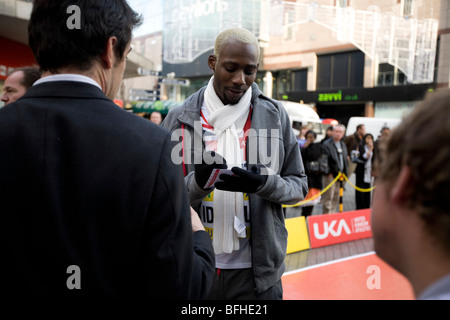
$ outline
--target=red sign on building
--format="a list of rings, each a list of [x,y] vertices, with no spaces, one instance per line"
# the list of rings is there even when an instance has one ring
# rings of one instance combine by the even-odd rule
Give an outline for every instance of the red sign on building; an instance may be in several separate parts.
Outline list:
[[[0,36],[0,80],[5,80],[10,73],[15,69],[27,66],[32,66],[37,65],[31,50],[28,46],[6,38]]]

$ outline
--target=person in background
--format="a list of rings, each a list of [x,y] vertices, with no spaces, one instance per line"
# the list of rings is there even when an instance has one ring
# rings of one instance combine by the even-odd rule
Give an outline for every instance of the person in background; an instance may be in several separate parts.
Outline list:
[[[450,300],[450,207],[448,201],[450,197],[450,118],[450,89],[442,89],[428,95],[392,132],[387,141],[373,198],[372,209],[372,229],[374,240],[374,248],[378,256],[406,277],[411,283],[416,299],[425,300]],[[421,128],[415,131],[411,128]]]
[[[304,148],[303,147],[306,141],[306,132],[311,129],[310,128],[308,125],[302,125],[300,128],[299,136],[297,138],[298,143],[300,148]]]
[[[131,43],[133,28],[141,23],[140,16],[130,8],[125,0],[35,0],[29,22],[29,45],[43,73],[42,77],[15,103],[0,109],[0,175],[1,249],[3,261],[0,271],[4,276],[1,289],[11,297],[45,298],[53,301],[54,297],[85,297],[93,300],[101,297],[141,299],[201,299],[208,293],[214,274],[214,254],[210,239],[196,213],[191,212],[181,169],[171,159],[173,144],[168,131],[122,109],[112,101],[121,84]],[[77,5],[83,16],[81,29],[66,28],[67,7]]]
[[[282,299],[282,288],[281,277],[284,271],[287,240],[282,204],[296,204],[307,195],[307,178],[305,174],[299,148],[286,111],[280,103],[263,95],[255,82],[259,64],[260,50],[257,38],[246,29],[232,28],[222,32],[216,37],[214,53],[208,57],[208,65],[214,73],[207,85],[189,97],[181,106],[171,109],[163,122],[163,126],[173,132],[177,139],[181,136],[185,159],[199,159],[182,163],[186,173],[185,181],[192,205],[201,216],[203,222],[211,234],[216,255],[216,275],[209,299],[266,299],[275,300]],[[234,175],[220,175],[220,181],[211,186],[206,184],[213,170],[228,168]],[[206,155],[214,154],[208,161]]]
[[[332,137],[333,131],[333,126],[328,126],[326,130],[324,138],[319,142],[322,144],[326,141]]]
[[[306,203],[302,207],[302,216],[307,217],[311,215],[315,204],[320,202],[320,196],[318,196],[323,187],[323,174],[328,172],[323,172],[323,165],[321,165],[321,159],[324,155],[324,151],[321,143],[316,143],[315,140],[317,136],[313,129],[306,132],[306,141],[303,148],[301,150],[302,157],[305,167],[305,171],[308,178],[308,193],[305,199],[305,201],[311,198],[316,197],[313,199]]]
[[[381,164],[382,160],[382,156],[383,152],[382,148],[386,145],[381,142],[385,141],[388,137],[389,137],[391,129],[389,127],[385,126],[380,130],[380,134],[374,143],[374,148],[372,166],[372,175],[374,178],[374,185],[376,185],[376,181],[378,176],[378,169]]]
[[[28,89],[41,77],[41,73],[38,69],[31,67],[26,67],[14,71],[9,75],[5,81],[3,89],[3,94],[1,100],[5,106],[16,101],[25,94]]]
[[[359,153],[357,165],[355,172],[356,178],[356,186],[363,189],[367,189],[371,187],[372,177],[372,163],[374,148],[374,140],[372,134],[369,133],[364,135],[358,150]],[[370,208],[371,192],[362,192],[355,189],[355,197],[356,209],[361,209]]]
[[[345,133],[345,127],[343,124],[339,124],[333,127],[333,133],[332,138],[327,140],[323,145],[326,155],[327,153],[330,174],[324,175],[324,185],[327,186],[337,177],[340,172],[346,174],[347,174],[348,165],[348,161],[346,145],[342,140]],[[322,195],[323,213],[329,213],[336,212],[336,207],[339,203],[339,194],[340,184],[338,180]]]
[[[366,132],[365,131],[365,126],[364,124],[360,124],[358,125],[357,125],[355,133],[347,136],[344,138],[344,142],[346,145],[348,152],[348,157],[350,161],[348,161],[349,168],[348,169],[348,175],[349,179],[350,177],[355,171],[357,164],[358,163],[354,161],[358,158],[357,154],[356,157],[352,157],[352,152],[359,152],[359,149],[364,136],[365,136]]]
[[[150,121],[158,125],[160,125],[162,121],[162,116],[160,112],[158,111],[153,111],[150,115]]]

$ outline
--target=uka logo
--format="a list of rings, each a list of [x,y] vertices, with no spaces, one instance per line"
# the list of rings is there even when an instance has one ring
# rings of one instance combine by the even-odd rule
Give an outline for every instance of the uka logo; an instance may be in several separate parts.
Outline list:
[[[371,211],[368,208],[363,210],[349,211],[344,213],[325,215],[320,215],[308,217],[308,229],[310,237],[311,246],[315,247],[348,241],[371,237],[372,235],[370,220]]]
[[[319,228],[319,224],[314,222],[313,227],[314,235],[317,239],[321,240],[325,239],[330,235],[334,237],[338,237],[341,236],[343,230],[346,234],[351,234],[351,230],[343,218],[339,220],[333,220],[329,223],[326,221],[323,222],[323,233],[320,233]]]

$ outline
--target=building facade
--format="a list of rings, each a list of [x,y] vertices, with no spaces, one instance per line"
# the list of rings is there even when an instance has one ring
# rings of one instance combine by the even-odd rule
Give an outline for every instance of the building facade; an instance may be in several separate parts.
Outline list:
[[[335,25],[333,30],[324,20],[333,19],[333,15],[327,16],[323,13],[324,19],[309,19],[305,22],[299,23],[298,10],[284,10],[284,19],[288,21],[279,35],[271,35],[269,44],[264,51],[264,67],[274,80],[272,94],[274,98],[305,102],[314,104],[321,118],[334,118],[345,125],[351,116],[361,116],[399,118],[413,107],[429,90],[433,90],[437,87],[448,87],[448,71],[450,67],[448,61],[448,33],[449,1],[393,0],[381,0],[377,1],[365,0],[323,0],[315,1],[317,8],[316,18],[320,14],[319,7],[332,11],[332,7],[350,12],[356,17],[344,21],[345,28],[353,22],[352,35],[368,29],[375,23],[369,20],[371,14],[376,13],[385,20],[395,18],[403,20],[408,24],[397,24],[390,29],[386,28],[386,35],[377,34],[369,39],[376,42],[375,36],[380,38],[376,44],[380,44],[384,37],[388,38],[393,29],[405,28],[405,37],[409,38],[420,27],[415,24],[415,20],[426,21],[431,19],[439,21],[434,62],[431,81],[410,81],[403,65],[379,60],[379,54],[371,56],[363,42],[354,36],[351,41],[343,41],[341,25]],[[402,57],[402,48],[395,47],[395,43],[389,43],[391,52],[401,52],[397,55]],[[308,3],[305,1],[290,1],[293,7]],[[398,42],[404,41],[400,37],[394,40]],[[412,54],[417,54],[417,50],[411,49]]]
[[[176,98],[182,100],[206,84],[212,73],[207,66],[207,56],[212,53],[212,45],[207,46],[201,41],[207,36],[197,36],[195,28],[199,24],[196,18],[213,23],[202,25],[203,29],[210,28],[215,35],[222,29],[232,26],[251,27],[260,40],[262,54],[256,82],[265,94],[275,99],[314,104],[321,118],[334,118],[345,124],[351,116],[368,116],[398,118],[411,109],[428,91],[449,86],[450,53],[450,6],[448,0],[336,0],[258,1],[260,6],[256,11],[254,2],[234,1],[178,0],[184,4],[183,23],[177,15],[176,29],[169,29],[165,23],[163,34],[163,76],[172,73],[177,77],[190,79],[190,86],[175,88]],[[258,13],[258,18],[241,14],[235,8],[251,7]],[[225,10],[232,7],[236,18],[231,25]],[[185,46],[176,30],[183,30]],[[167,42],[180,44],[166,48]],[[194,13],[196,9],[201,9],[198,18]],[[189,48],[198,48],[193,55]],[[165,10],[165,15],[170,14],[171,10]],[[209,41],[216,36],[208,35]]]

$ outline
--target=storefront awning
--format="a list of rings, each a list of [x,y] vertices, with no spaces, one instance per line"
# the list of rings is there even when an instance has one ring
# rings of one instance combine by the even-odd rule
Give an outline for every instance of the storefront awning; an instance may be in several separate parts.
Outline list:
[[[171,108],[178,106],[182,104],[182,102],[178,102],[170,100],[159,100],[155,101],[135,101],[131,102],[133,112],[136,113],[150,113],[154,111],[159,111],[162,115],[166,115]]]

